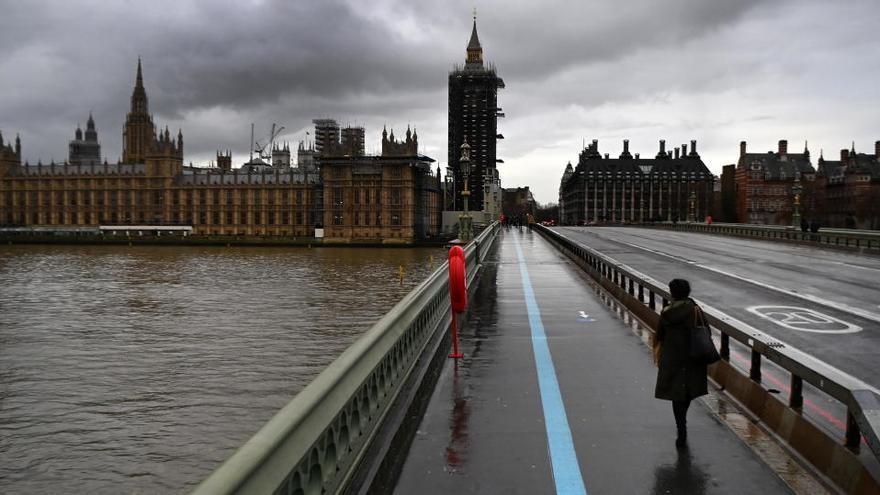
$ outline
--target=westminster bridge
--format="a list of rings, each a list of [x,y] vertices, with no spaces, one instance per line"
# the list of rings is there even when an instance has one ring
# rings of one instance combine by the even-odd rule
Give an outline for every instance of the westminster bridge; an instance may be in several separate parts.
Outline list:
[[[880,409],[877,360],[880,316],[878,237],[861,233],[827,232],[821,238],[785,229],[740,226],[668,225],[652,229],[632,227],[503,229],[495,223],[465,248],[470,303],[461,330],[462,359],[449,359],[451,315],[445,263],[387,313],[195,490],[199,494],[242,493],[834,493],[879,493]],[[662,305],[670,299],[664,283],[674,277],[689,279],[712,327],[722,360],[710,368],[710,393],[690,408],[688,448],[677,449],[670,403],[652,398],[656,373],[648,345]]]

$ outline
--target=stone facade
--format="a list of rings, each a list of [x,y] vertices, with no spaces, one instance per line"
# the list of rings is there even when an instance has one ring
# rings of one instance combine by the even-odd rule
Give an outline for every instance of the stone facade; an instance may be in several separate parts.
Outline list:
[[[514,219],[519,218],[525,221],[528,214],[534,217],[536,210],[536,202],[529,187],[525,187],[507,188],[503,188],[502,213],[509,218]]]
[[[150,144],[156,135],[156,129],[148,109],[148,101],[143,82],[141,62],[139,58],[138,62],[135,87],[132,93],[130,111],[127,116],[123,132],[123,148],[122,163],[144,163]]]
[[[17,138],[14,146],[4,144],[0,135],[0,226],[93,227],[115,225],[192,225],[193,234],[314,237],[316,226],[326,226],[326,236],[334,241],[409,242],[436,235],[439,231],[440,203],[439,178],[431,174],[431,159],[418,154],[417,135],[407,133],[407,140],[400,143],[383,136],[383,155],[374,158],[360,155],[326,155],[332,150],[340,150],[332,128],[323,139],[325,156],[312,147],[298,146],[298,167],[290,166],[288,145],[273,149],[273,164],[233,169],[230,152],[217,152],[217,167],[203,168],[183,165],[184,142],[181,130],[174,138],[167,127],[158,133],[148,110],[140,60],[130,109],[123,132],[123,160],[115,165],[84,158],[77,150],[69,164],[21,164],[21,142]],[[363,147],[357,131],[346,144]]]
[[[14,143],[4,143],[2,132],[0,132],[0,177],[4,176],[14,169],[21,165],[21,144],[20,139],[17,135]]]
[[[809,151],[806,146],[802,153],[790,153],[787,148],[787,140],[780,140],[777,151],[769,151],[765,153],[747,153],[745,140],[740,143],[740,155],[735,172],[737,219],[739,223],[775,225],[791,225],[794,209],[794,196],[793,189],[797,182],[802,188],[800,211],[803,217],[815,211],[816,207],[813,203],[816,172],[811,163]]]
[[[436,237],[440,232],[441,193],[439,168],[436,176],[432,174],[431,165],[435,160],[418,154],[417,137],[408,128],[405,141],[396,142],[392,129],[390,137],[383,129],[381,156],[348,155],[321,156],[325,242],[366,241],[380,239],[385,243],[408,242],[412,240]]]
[[[875,141],[874,154],[856,153],[854,142],[850,150],[840,149],[840,159],[835,161],[819,158],[816,182],[816,198],[817,208],[822,224],[829,227],[880,229],[880,141]]]
[[[78,126],[75,132],[75,139],[69,142],[69,150],[68,163],[75,165],[93,165],[101,163],[101,149],[97,134],[93,117],[90,112],[87,124],[87,128],[84,136],[82,131]]]
[[[710,212],[713,191],[714,177],[703,162],[696,150],[696,141],[691,141],[690,152],[686,144],[667,153],[664,140],[660,140],[660,148],[655,158],[645,159],[630,153],[628,140],[624,140],[622,153],[616,159],[599,153],[597,139],[581,151],[577,167],[566,166],[560,185],[560,222],[566,225],[578,225],[598,223],[627,223],[657,221],[686,221],[690,215],[692,200],[694,219],[702,221]]]

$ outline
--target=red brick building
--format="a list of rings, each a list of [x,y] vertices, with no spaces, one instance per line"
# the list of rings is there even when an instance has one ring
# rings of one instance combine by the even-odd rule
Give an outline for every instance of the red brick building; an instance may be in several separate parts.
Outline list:
[[[786,225],[791,223],[794,210],[794,188],[797,181],[803,189],[800,211],[805,218],[815,212],[814,193],[816,172],[811,163],[809,151],[806,146],[802,153],[790,153],[787,148],[787,140],[780,140],[776,152],[770,151],[763,153],[747,153],[745,140],[740,143],[740,155],[734,174],[736,205],[736,221],[740,223],[776,225]]]
[[[840,149],[840,161],[825,160],[821,155],[818,161],[816,201],[822,224],[829,227],[880,229],[880,141],[875,141],[874,154],[857,153],[853,144],[850,150]]]

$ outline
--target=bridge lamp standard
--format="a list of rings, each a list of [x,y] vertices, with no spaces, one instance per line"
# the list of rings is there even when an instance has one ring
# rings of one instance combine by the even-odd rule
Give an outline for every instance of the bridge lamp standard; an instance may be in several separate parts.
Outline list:
[[[803,191],[803,188],[800,181],[800,174],[798,171],[795,176],[795,180],[791,191],[794,197],[793,204],[792,226],[795,228],[799,228],[801,223],[800,204],[801,195]]]
[[[469,213],[469,198],[470,192],[468,186],[471,169],[470,158],[470,146],[465,138],[461,146],[460,169],[463,180],[463,187],[461,193],[463,200],[463,212],[459,216],[459,240],[466,243],[473,239],[473,230],[472,219]]]

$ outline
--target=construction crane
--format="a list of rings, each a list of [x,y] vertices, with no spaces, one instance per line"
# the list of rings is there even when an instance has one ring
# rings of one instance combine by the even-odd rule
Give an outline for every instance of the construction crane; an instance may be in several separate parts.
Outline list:
[[[253,151],[256,151],[260,158],[267,159],[271,162],[271,155],[276,137],[286,128],[283,126],[279,126],[275,123],[273,123],[271,129],[268,139],[264,142],[260,141],[253,142]],[[253,135],[253,127],[252,129],[252,137]]]

